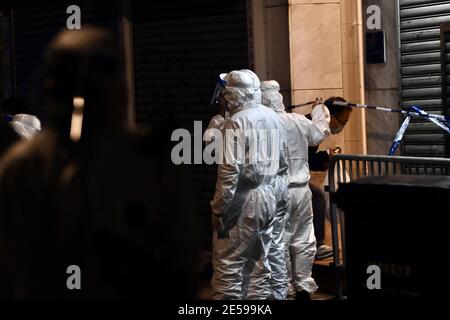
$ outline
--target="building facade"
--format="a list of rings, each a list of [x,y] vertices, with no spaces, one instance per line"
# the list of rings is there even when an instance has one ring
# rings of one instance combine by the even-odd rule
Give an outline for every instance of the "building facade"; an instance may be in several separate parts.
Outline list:
[[[210,118],[218,112],[209,104],[218,74],[235,69],[250,68],[255,70],[263,81],[274,79],[280,82],[286,105],[300,104],[318,97],[343,96],[350,102],[375,104],[391,107],[406,107],[416,104],[422,105],[427,112],[448,113],[450,43],[448,33],[443,33],[441,25],[450,22],[450,5],[447,1],[397,0],[229,0],[219,5],[212,5],[210,0],[139,1],[109,0],[90,1],[80,0],[74,3],[80,7],[82,25],[97,25],[107,28],[116,35],[124,46],[130,95],[129,104],[129,123],[155,126],[164,123],[193,130],[193,121],[202,121],[205,128]],[[45,125],[46,118],[45,103],[41,91],[40,62],[47,43],[60,30],[65,28],[68,15],[66,9],[73,1],[51,0],[39,5],[30,0],[2,1],[1,2],[2,97],[17,96],[23,100],[31,113],[38,115]],[[357,154],[387,154],[402,120],[397,114],[357,109],[353,113],[349,123],[337,140],[344,153]],[[448,141],[442,131],[426,121],[414,121],[406,136],[403,155],[449,156]],[[196,199],[205,230],[209,230],[209,202],[213,195],[215,180],[215,166],[197,165],[192,168]],[[384,31],[386,55],[384,63],[368,64],[366,58],[365,34],[370,31],[366,22],[374,15],[368,8],[375,6],[380,9],[380,30]],[[309,109],[295,109],[295,112],[309,114]]]

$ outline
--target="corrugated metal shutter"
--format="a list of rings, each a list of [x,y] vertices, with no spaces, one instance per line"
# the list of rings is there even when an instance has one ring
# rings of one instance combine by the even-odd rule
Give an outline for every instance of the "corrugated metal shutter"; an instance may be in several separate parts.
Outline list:
[[[443,109],[445,115],[450,116],[450,23],[441,26],[441,36],[442,68],[442,72],[443,82],[442,80],[443,96],[442,94],[444,108]],[[450,135],[446,135],[445,143],[445,147],[446,157],[450,157]]]
[[[68,6],[74,4],[72,1],[60,0],[40,2],[28,0],[17,0],[12,2],[13,18],[13,30],[15,57],[16,93],[19,98],[23,99],[29,112],[35,114],[44,121],[46,117],[45,110],[45,104],[41,88],[40,68],[42,56],[46,46],[52,38],[62,29],[66,27],[66,21],[69,15],[65,13]],[[85,0],[80,0],[75,3],[80,6],[82,26],[87,24],[101,26],[111,30],[118,35],[119,19],[119,1],[111,1],[101,0],[93,2]]]
[[[192,131],[194,121],[202,121],[204,130],[212,116],[219,112],[209,105],[218,74],[235,69],[248,68],[249,63],[248,44],[247,9],[246,1],[236,0],[214,3],[208,0],[192,0],[188,1],[165,1],[132,2],[132,14],[135,54],[134,59],[135,77],[136,118],[139,123],[154,126],[166,122]],[[199,201],[197,211],[202,223],[205,247],[209,245],[210,225],[210,209],[209,202],[213,195],[217,169],[213,166],[197,165],[193,169],[194,198]]]
[[[404,109],[414,105],[421,106],[428,112],[439,114],[443,114],[442,91],[440,24],[450,21],[450,1],[416,0],[400,0],[401,63],[402,99]],[[441,157],[445,155],[444,140],[445,135],[444,131],[433,124],[423,120],[414,120],[406,134],[403,150],[404,155],[411,156],[432,156]]]

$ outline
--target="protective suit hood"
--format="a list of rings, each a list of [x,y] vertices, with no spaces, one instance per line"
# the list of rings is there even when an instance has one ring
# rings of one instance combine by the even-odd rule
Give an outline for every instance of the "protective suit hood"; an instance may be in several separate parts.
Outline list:
[[[260,81],[257,75],[250,70],[244,69],[245,70],[233,71],[224,76],[225,83],[225,87],[223,91],[224,98],[225,98],[229,105],[229,110],[232,115],[242,109],[245,109],[257,106],[261,104],[261,98]]]
[[[41,131],[41,124],[38,118],[32,115],[24,114],[19,114],[14,116],[12,121],[10,123],[11,127],[24,139],[30,139],[36,134]]]
[[[268,107],[277,112],[285,111],[285,107],[283,103],[283,97],[280,93],[280,86],[278,82],[274,80],[269,81],[264,81],[261,83],[262,99],[262,104],[267,107]]]

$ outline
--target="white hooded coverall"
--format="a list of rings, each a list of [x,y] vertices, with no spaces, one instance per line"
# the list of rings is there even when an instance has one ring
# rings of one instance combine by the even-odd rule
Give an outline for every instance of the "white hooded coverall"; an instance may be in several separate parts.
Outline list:
[[[275,182],[275,192],[277,204],[276,212],[273,229],[272,245],[269,254],[269,262],[272,270],[271,285],[271,297],[276,300],[286,300],[288,293],[288,281],[285,254],[286,247],[283,241],[285,230],[285,225],[289,199],[288,184],[288,170],[278,172]],[[265,81],[261,83],[262,99],[262,104],[277,113],[285,112],[282,95],[279,93],[280,87],[277,81]],[[281,128],[282,139],[287,143],[287,134],[283,126]]]
[[[230,118],[226,120],[224,125],[225,147],[227,151],[233,150],[242,155],[231,161],[227,158],[223,164],[219,164],[215,196],[211,202],[212,214],[220,218],[230,237],[220,240],[216,230],[213,236],[213,264],[214,272],[212,283],[214,299],[240,300],[246,298],[253,300],[261,300],[270,298],[270,287],[271,269],[268,261],[276,203],[274,192],[274,182],[280,168],[280,163],[286,163],[279,146],[280,138],[278,131],[280,121],[275,113],[261,105],[261,97],[260,82],[257,76],[250,70],[233,71],[225,76],[226,84],[223,94],[229,106]],[[244,273],[249,273],[248,288],[243,286]],[[270,132],[277,132],[274,137]]]
[[[288,153],[287,157],[289,166],[288,184],[289,196],[288,210],[283,241],[286,246],[286,260],[289,279],[296,292],[304,291],[313,294],[318,288],[312,276],[312,271],[316,250],[316,241],[314,232],[311,193],[308,183],[310,179],[308,160],[308,147],[319,145],[324,139],[330,135],[330,114],[328,109],[323,105],[316,106],[311,113],[312,121],[299,114],[285,112],[281,94],[269,93],[269,106],[277,110],[285,127],[288,138]],[[279,90],[279,85],[275,82],[270,85]]]

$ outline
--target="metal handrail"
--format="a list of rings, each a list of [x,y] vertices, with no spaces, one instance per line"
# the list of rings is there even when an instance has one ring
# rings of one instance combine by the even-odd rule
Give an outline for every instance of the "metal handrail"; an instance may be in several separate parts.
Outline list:
[[[343,290],[343,272],[345,268],[346,256],[344,213],[342,212],[338,215],[338,209],[334,199],[334,195],[337,191],[340,183],[349,183],[362,177],[373,176],[414,175],[450,175],[450,159],[439,158],[399,157],[368,155],[336,155],[331,159],[328,174],[328,191],[330,194],[330,218],[332,235],[333,257],[333,266],[336,273],[336,280],[337,298],[341,300],[345,298]],[[340,229],[342,252],[342,260],[339,248],[339,227]]]

